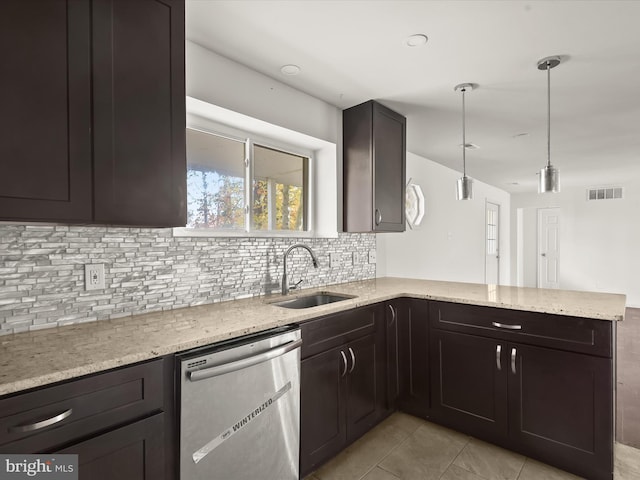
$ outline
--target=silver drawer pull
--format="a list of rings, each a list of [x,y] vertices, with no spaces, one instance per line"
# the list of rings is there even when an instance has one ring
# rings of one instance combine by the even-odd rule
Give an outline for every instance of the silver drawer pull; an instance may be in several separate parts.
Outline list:
[[[519,325],[516,325],[504,324],[496,322],[491,322],[494,327],[512,330],[521,330],[523,326]]]
[[[497,345],[496,350],[496,362],[498,371],[501,371],[501,345]]]
[[[355,355],[351,347],[348,348],[350,349],[348,349],[350,353],[352,361],[352,365],[350,371],[349,369],[349,373],[352,373],[355,367],[356,361]]]
[[[347,372],[347,359],[345,353],[341,349],[340,353],[342,357],[344,367],[341,377],[344,377]]]
[[[33,423],[25,425],[19,425],[11,427],[7,430],[11,433],[24,433],[39,430],[53,425],[57,423],[61,422],[70,416],[73,411],[71,407],[69,409],[61,413],[47,419]]]
[[[517,356],[516,348],[512,348],[511,353],[511,369],[513,374],[516,374],[516,354]]]

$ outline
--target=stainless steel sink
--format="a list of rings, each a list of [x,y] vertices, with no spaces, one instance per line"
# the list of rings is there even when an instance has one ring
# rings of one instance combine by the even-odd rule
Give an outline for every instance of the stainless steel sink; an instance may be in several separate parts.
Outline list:
[[[319,293],[273,302],[272,304],[283,308],[298,309],[303,309],[329,304],[354,298],[355,296],[324,292],[319,292]]]

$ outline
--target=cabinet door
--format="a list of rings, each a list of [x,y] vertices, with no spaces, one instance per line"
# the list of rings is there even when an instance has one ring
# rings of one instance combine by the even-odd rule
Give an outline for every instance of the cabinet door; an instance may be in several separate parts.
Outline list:
[[[79,480],[161,480],[165,478],[164,444],[163,431],[164,414],[158,414],[152,417],[137,422],[64,449],[56,453],[65,454],[79,454]]]
[[[136,1],[94,0],[92,15],[93,38],[94,150],[95,222],[102,223],[155,226],[184,226],[186,221],[185,87],[184,72],[184,53],[185,41],[183,0],[140,0]]]
[[[343,194],[344,204],[343,229],[349,232],[366,232],[405,231],[406,119],[401,115],[374,101],[369,101],[343,111]]]
[[[348,369],[346,377],[347,419],[347,440],[350,442],[367,432],[379,419],[384,408],[385,400],[384,363],[386,358],[383,353],[380,343],[376,341],[376,334],[371,334],[350,343],[343,349],[348,359]]]
[[[387,390],[386,407],[388,411],[396,410],[398,399],[400,395],[400,382],[399,349],[398,318],[405,310],[406,301],[401,300],[397,300],[388,303],[385,319],[385,326],[386,354],[387,359],[386,368],[386,382]]]
[[[405,231],[405,201],[406,119],[402,116],[379,104],[373,103],[373,147],[375,168],[374,177],[374,231],[379,232]]]
[[[398,316],[399,381],[400,391],[399,407],[404,411],[423,418],[428,417],[430,405],[429,338],[428,302],[423,300],[409,300],[399,309]]]
[[[80,221],[89,221],[92,215],[91,196],[91,140],[90,43],[89,2],[3,0],[0,4],[0,75],[3,83],[0,92],[0,157],[2,161],[2,173],[0,177],[0,220]]]
[[[432,415],[435,420],[475,436],[490,440],[502,440],[507,434],[507,390],[506,375],[508,366],[506,362],[506,345],[492,339],[482,337],[438,330],[432,330],[431,347]]]
[[[300,419],[301,439],[300,466],[301,478],[310,472],[323,462],[341,450],[346,442],[346,423],[345,378],[348,369],[347,360],[343,347],[337,347],[307,358],[301,362],[301,408]]]
[[[545,461],[590,478],[611,478],[613,453],[612,359],[525,345],[513,344],[509,346],[509,404],[510,438],[514,440],[531,456],[537,456]]]

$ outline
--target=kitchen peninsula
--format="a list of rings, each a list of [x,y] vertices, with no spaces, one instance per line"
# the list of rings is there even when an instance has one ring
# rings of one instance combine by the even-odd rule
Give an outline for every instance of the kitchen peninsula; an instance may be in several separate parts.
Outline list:
[[[290,298],[324,291],[354,297],[326,305],[296,310],[274,306],[283,296],[263,296],[4,336],[0,340],[0,404],[17,409],[17,399],[57,389],[63,399],[72,385],[95,381],[81,395],[100,395],[105,381],[120,396],[129,396],[131,407],[126,421],[135,422],[106,434],[139,435],[144,448],[167,452],[166,472],[172,472],[175,425],[173,354],[284,325],[300,324],[302,330],[301,397],[301,474],[306,475],[395,410],[402,410],[531,456],[592,479],[612,479],[616,322],[624,319],[625,295],[394,278],[380,278],[303,290]],[[367,413],[366,422],[342,424],[337,433],[316,426],[335,424],[329,402],[324,401],[325,410],[309,404],[309,398],[331,399],[351,381],[370,396],[357,395],[358,408]],[[328,445],[327,437],[336,433],[343,439],[320,450],[313,445]],[[116,411],[112,395],[100,399]],[[88,422],[100,412],[89,413],[77,423]],[[165,446],[150,441],[165,434]],[[10,423],[11,416],[0,420]]]

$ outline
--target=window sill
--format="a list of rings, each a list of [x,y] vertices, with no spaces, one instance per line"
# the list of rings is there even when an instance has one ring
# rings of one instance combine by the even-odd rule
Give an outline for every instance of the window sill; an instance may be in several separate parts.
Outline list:
[[[196,228],[176,227],[172,229],[174,237],[194,237],[245,238],[338,238],[338,232],[306,232],[288,231],[276,232],[254,231],[250,232],[242,231],[232,231],[212,230],[204,228]]]

